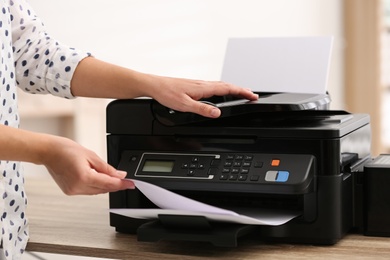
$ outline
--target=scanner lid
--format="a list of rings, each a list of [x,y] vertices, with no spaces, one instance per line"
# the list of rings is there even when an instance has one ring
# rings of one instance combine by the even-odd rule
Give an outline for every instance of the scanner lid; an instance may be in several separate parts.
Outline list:
[[[271,112],[306,111],[304,110],[327,110],[331,101],[329,95],[325,94],[293,93],[259,93],[259,100],[251,101],[244,99],[236,99],[230,96],[218,97],[214,97],[200,101],[217,107],[221,110],[221,114],[220,118],[227,118],[256,113]],[[211,118],[204,117],[193,113],[176,111],[162,105],[156,101],[153,101],[152,106],[152,110],[155,117],[161,124],[168,126],[175,126],[202,122],[212,120]]]

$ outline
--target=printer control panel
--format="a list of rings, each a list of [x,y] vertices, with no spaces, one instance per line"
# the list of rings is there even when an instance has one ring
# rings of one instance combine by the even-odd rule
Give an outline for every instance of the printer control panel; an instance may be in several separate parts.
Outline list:
[[[203,180],[209,182],[229,182],[275,184],[298,184],[307,181],[315,159],[312,155],[290,154],[260,154],[247,152],[233,153],[235,152],[221,153],[169,153],[130,151],[125,151],[122,155],[122,159],[120,163],[119,168],[128,172],[127,178],[151,178],[185,180]]]

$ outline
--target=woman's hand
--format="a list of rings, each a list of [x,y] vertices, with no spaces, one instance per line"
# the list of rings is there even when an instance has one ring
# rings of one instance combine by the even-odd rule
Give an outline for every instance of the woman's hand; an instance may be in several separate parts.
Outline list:
[[[5,148],[0,150],[0,157],[2,160],[17,161],[23,161],[46,166],[52,176],[64,193],[69,195],[84,194],[96,194],[134,188],[133,182],[124,179],[127,173],[117,170],[105,162],[94,153],[69,139],[46,134],[36,133],[3,125],[0,124],[0,147]]]
[[[250,100],[258,100],[258,95],[247,89],[223,82],[219,81],[205,81],[176,78],[164,77],[151,75],[149,76],[155,78],[154,83],[151,83],[151,92],[146,94],[152,97],[164,105],[178,111],[185,112],[191,112],[199,114],[206,117],[216,118],[220,116],[221,113],[219,109],[213,106],[197,101],[203,98],[208,98],[212,96],[218,96],[231,95]]]
[[[42,161],[55,181],[64,193],[68,195],[88,195],[104,193],[127,189],[134,189],[134,183],[123,178],[127,177],[125,172],[117,170],[105,162],[93,152],[87,149],[71,140],[65,138],[53,136],[48,136],[48,142],[51,143],[49,150],[46,151]]]

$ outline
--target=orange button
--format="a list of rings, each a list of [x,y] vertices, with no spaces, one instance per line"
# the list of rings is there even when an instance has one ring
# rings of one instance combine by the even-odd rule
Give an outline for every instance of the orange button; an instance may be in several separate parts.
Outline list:
[[[280,160],[278,159],[273,159],[271,162],[271,166],[279,166],[280,162]]]

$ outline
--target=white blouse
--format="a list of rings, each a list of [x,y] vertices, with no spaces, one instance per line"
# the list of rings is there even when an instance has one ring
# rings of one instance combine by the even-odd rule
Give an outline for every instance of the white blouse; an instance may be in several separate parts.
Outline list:
[[[26,0],[0,0],[0,123],[15,128],[19,127],[16,86],[20,87],[24,91],[35,94],[51,94],[66,98],[73,98],[70,89],[70,81],[78,62],[90,54],[67,47],[48,36],[42,23],[38,18]],[[23,170],[19,162],[7,161],[0,161],[0,207],[1,240],[4,254],[7,260],[12,259],[20,259],[28,240],[28,221],[25,214],[27,200],[24,188],[24,181]],[[5,146],[0,149],[7,149]]]

